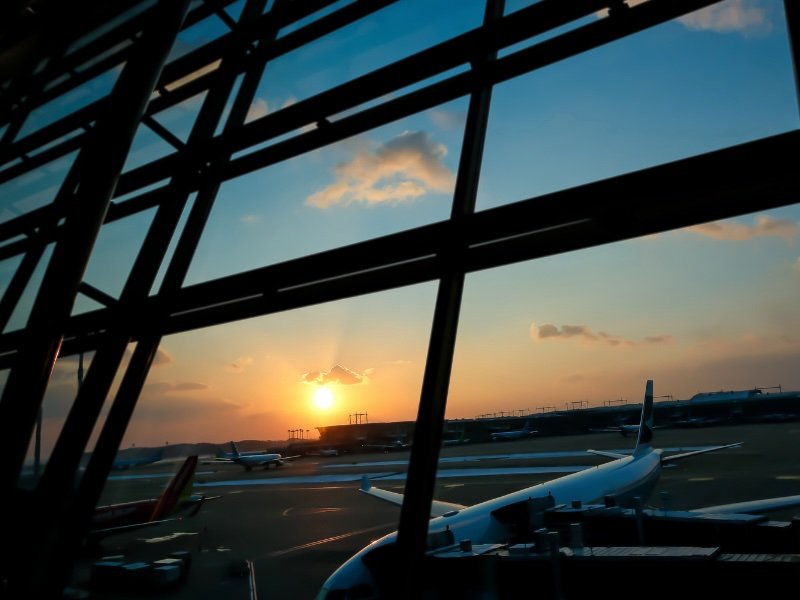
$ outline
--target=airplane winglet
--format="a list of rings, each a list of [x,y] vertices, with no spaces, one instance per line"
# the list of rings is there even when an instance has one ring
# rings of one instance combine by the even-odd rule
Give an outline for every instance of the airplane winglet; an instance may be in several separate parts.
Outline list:
[[[370,481],[367,475],[363,475],[362,477],[360,490],[364,492],[368,492],[372,486]]]

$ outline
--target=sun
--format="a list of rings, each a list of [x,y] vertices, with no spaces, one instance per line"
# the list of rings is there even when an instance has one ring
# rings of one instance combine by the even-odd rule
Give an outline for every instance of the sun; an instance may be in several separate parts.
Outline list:
[[[321,410],[326,410],[332,407],[334,400],[334,396],[330,389],[326,387],[321,387],[315,392],[313,400],[316,407]]]

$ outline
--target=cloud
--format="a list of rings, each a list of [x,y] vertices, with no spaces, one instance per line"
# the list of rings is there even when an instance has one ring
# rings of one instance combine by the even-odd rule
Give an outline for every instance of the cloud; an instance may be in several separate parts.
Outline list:
[[[265,116],[271,112],[270,103],[264,98],[255,98],[248,110],[245,120],[245,124]],[[291,96],[279,104],[279,109],[282,109],[297,103],[297,99]]]
[[[171,355],[166,351],[160,348],[157,351],[153,361],[153,366],[161,366],[173,363],[174,361]]]
[[[612,346],[633,346],[643,344],[650,344],[654,345],[671,343],[673,338],[669,335],[648,336],[639,341],[628,339],[602,331],[595,333],[588,327],[584,325],[563,325],[559,327],[550,323],[539,325],[532,323],[530,327],[530,335],[533,340],[560,339],[576,338],[585,343],[600,343]]]
[[[337,383],[345,385],[352,385],[366,382],[367,371],[362,376],[342,366],[337,364],[327,372],[317,371],[309,372],[302,375],[302,381],[305,383],[316,383],[322,385],[329,383]]]
[[[243,356],[238,358],[232,363],[226,365],[225,370],[229,372],[239,373],[244,371],[247,367],[253,364],[254,360],[251,356]]]
[[[447,193],[452,191],[455,179],[454,175],[442,162],[448,151],[443,144],[434,142],[427,132],[418,131],[404,133],[373,150],[367,149],[356,153],[350,161],[337,165],[334,170],[336,180],[331,184],[309,196],[306,200],[307,205],[325,208],[338,204],[346,206],[358,201],[370,205],[411,201],[429,192]]]
[[[178,392],[191,391],[196,391],[209,389],[208,384],[197,382],[180,382],[182,383],[175,384],[172,391]]]
[[[266,100],[261,98],[257,98],[251,105],[248,110],[245,120],[245,122],[249,122],[265,116],[268,114],[269,110]]]
[[[644,338],[644,342],[652,344],[671,343],[673,339],[671,335],[662,335],[658,336],[648,336]]]
[[[746,36],[753,34],[766,34],[772,31],[772,24],[767,11],[758,0],[728,0],[723,3],[706,7],[678,18],[679,22],[690,29],[723,33],[738,32]]]
[[[706,236],[716,240],[744,241],[759,237],[780,237],[791,243],[798,234],[798,227],[795,222],[784,219],[776,219],[768,215],[760,215],[756,217],[754,225],[748,225],[739,222],[717,221],[689,227],[684,230],[697,234]]]
[[[216,60],[179,79],[164,85],[165,89],[171,92],[204,75],[216,70],[221,65],[221,60]]]
[[[431,109],[426,113],[431,122],[439,128],[445,130],[453,130],[463,128],[466,120],[465,114],[461,112],[457,112],[440,109]]]
[[[198,382],[183,382],[175,384],[167,382],[160,381],[158,382],[148,382],[143,388],[145,393],[149,394],[158,395],[167,394],[175,392],[195,391],[206,390],[210,388],[207,384]]]
[[[769,13],[762,5],[762,0],[727,0],[726,2],[706,7],[680,17],[675,20],[688,29],[699,31],[711,31],[719,33],[739,33],[745,36],[767,34],[771,32],[773,27]],[[606,18],[609,14],[609,9],[604,9],[596,13],[597,18]],[[627,0],[628,6],[633,7],[649,0]]]

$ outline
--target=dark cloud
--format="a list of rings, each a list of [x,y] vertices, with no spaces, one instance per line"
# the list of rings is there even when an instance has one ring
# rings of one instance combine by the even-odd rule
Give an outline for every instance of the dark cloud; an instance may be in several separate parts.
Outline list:
[[[174,387],[174,391],[192,391],[205,390],[210,388],[207,384],[196,382],[183,382],[175,385]]]
[[[671,335],[648,336],[640,341],[630,340],[604,331],[594,332],[586,325],[563,325],[559,327],[550,323],[539,325],[532,323],[530,327],[530,334],[533,340],[554,339],[563,338],[561,339],[577,338],[588,343],[600,343],[612,346],[632,346],[644,343],[651,344],[660,344],[669,343],[673,340]]]
[[[225,368],[228,372],[239,373],[244,371],[248,367],[254,363],[254,358],[247,356],[243,356],[238,358],[235,362],[228,364]]]

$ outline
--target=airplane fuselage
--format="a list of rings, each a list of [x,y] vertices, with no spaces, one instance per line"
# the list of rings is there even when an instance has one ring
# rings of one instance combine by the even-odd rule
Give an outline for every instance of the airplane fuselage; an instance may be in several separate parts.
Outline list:
[[[145,522],[150,519],[158,502],[158,498],[134,501],[99,507],[97,507],[92,518],[91,525],[91,529],[97,529],[118,527],[135,523]]]
[[[519,431],[515,431],[495,433],[490,435],[492,440],[507,440],[518,439],[527,436],[532,432],[524,431]]]
[[[552,497],[556,505],[579,501],[583,503],[596,503],[610,496],[617,505],[630,505],[635,496],[644,501],[658,482],[661,468],[661,449],[652,449],[637,456],[628,456],[550,481],[539,484],[431,519],[428,526],[429,535],[450,529],[456,541],[469,540],[474,544],[491,543],[502,543],[510,539],[511,533],[507,528],[493,513],[499,509],[532,499]],[[361,584],[375,589],[375,582],[362,561],[364,556],[379,547],[396,541],[397,532],[393,532],[375,541],[360,551],[336,570],[324,585],[318,599],[324,600],[328,590],[350,589]]]
[[[265,453],[267,454],[244,455],[234,456],[231,460],[243,466],[248,470],[257,467],[269,468],[271,466],[279,467],[284,464],[281,454],[273,453]]]

